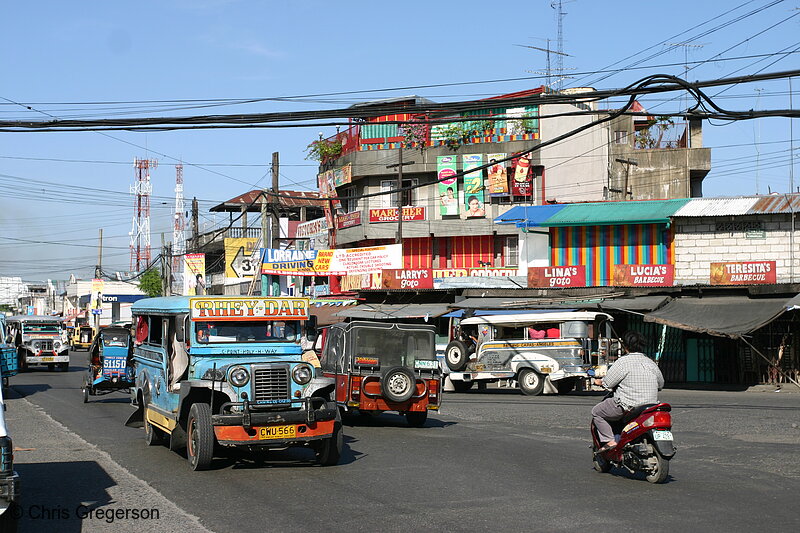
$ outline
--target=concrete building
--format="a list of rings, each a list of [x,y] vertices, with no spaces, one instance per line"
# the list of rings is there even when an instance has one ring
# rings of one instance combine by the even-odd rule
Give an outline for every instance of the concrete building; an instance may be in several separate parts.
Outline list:
[[[134,302],[146,297],[136,284],[114,281],[104,281],[100,305],[95,308],[96,313],[86,312],[91,300],[92,280],[81,280],[73,278],[67,283],[62,302],[62,315],[68,322],[79,317],[83,320],[88,320],[89,325],[107,326],[114,322],[131,320],[131,306]]]

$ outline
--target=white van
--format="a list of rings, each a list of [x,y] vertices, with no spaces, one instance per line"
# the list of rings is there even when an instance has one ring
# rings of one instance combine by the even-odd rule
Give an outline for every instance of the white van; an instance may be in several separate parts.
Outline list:
[[[446,348],[445,361],[449,370],[448,377],[455,391],[466,391],[476,382],[516,381],[524,394],[538,395],[544,392],[565,394],[573,390],[579,383],[588,378],[588,370],[595,366],[608,364],[610,358],[617,355],[619,341],[611,337],[611,316],[605,313],[582,311],[550,311],[475,316],[461,320],[454,330],[454,339]]]

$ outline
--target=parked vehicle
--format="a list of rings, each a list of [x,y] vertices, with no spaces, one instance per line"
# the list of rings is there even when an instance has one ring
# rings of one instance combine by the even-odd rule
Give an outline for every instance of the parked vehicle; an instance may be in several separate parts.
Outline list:
[[[617,339],[612,338],[610,324],[612,317],[604,313],[581,311],[560,311],[474,316],[462,320],[454,330],[454,340],[449,343],[445,352],[445,361],[450,371],[448,376],[456,391],[466,391],[475,383],[487,383],[502,380],[516,381],[521,391],[528,395],[538,395],[544,392],[566,394],[588,378],[587,371],[594,366],[607,364],[618,354],[619,344]]]
[[[48,316],[26,315],[16,315],[8,318],[6,322],[14,346],[17,351],[19,370],[23,371],[33,365],[45,365],[51,370],[57,368],[63,371],[68,371],[69,363],[69,346],[61,339],[61,323],[59,318]]]
[[[84,403],[88,402],[90,396],[102,395],[116,391],[129,392],[134,382],[134,371],[131,364],[132,346],[130,330],[119,327],[107,327],[101,329],[94,339],[89,349],[88,366],[82,389]]]
[[[320,391],[331,396],[344,411],[356,410],[363,413],[379,413],[385,411],[394,411],[404,415],[410,425],[418,427],[425,424],[429,411],[437,411],[440,405],[441,375],[435,351],[435,330],[434,326],[379,322],[356,321],[347,323],[334,324],[327,329],[320,360],[327,386]]]
[[[194,470],[209,469],[216,445],[249,448],[265,448],[304,445],[313,448],[320,465],[338,464],[343,444],[341,420],[335,403],[317,392],[312,365],[302,361],[301,330],[316,331],[309,313],[309,300],[304,298],[203,296],[199,297],[165,297],[139,300],[131,306],[136,326],[133,358],[135,382],[132,394],[137,410],[127,424],[144,426],[146,443],[153,446],[166,438],[174,451],[186,447],[190,467]]]
[[[0,374],[2,374],[2,382],[3,386],[7,386],[9,377],[17,374],[18,370],[18,360],[17,351],[13,343],[13,338],[8,333],[4,316],[0,314]]]
[[[92,343],[94,336],[94,328],[88,325],[81,325],[74,328],[71,340],[72,349],[74,350],[83,349],[88,350]]]
[[[20,491],[19,475],[14,471],[13,458],[13,444],[5,422],[5,403],[1,386],[0,388],[0,531],[5,532],[16,531],[19,513],[17,509]],[[3,381],[8,377],[3,374]]]
[[[623,468],[633,474],[642,472],[650,483],[663,483],[669,475],[669,463],[676,451],[673,440],[670,405],[664,402],[640,406],[627,413],[620,421],[610,423],[618,442],[615,447],[604,452],[599,451],[603,446],[593,421],[590,428],[592,437],[593,465],[595,470],[602,473],[608,472],[613,466]]]

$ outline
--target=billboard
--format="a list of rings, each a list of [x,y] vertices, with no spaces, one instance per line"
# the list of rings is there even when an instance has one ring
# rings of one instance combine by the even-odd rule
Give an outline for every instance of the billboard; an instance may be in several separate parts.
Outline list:
[[[377,246],[365,248],[326,250],[320,250],[314,263],[316,272],[325,272],[330,275],[350,275],[378,273],[385,269],[395,269],[403,267],[402,244],[392,244],[394,245]]]
[[[205,294],[206,286],[205,263],[205,253],[189,253],[184,256],[184,280],[183,295],[201,295]]]
[[[433,273],[431,269],[393,269],[389,270],[384,270],[382,274],[382,286],[386,289],[430,289],[434,288],[433,279]]]
[[[267,275],[304,276],[325,275],[325,273],[316,272],[314,268],[318,250],[299,250],[265,249],[263,260],[261,267],[261,273]]]
[[[464,182],[465,196],[464,194],[466,218],[484,217],[485,213],[484,202],[485,202],[483,170],[469,171],[483,164],[483,154],[468,154],[463,156]]]
[[[451,216],[459,214],[458,188],[457,171],[457,156],[437,156],[437,178],[439,183],[440,213],[443,216]]]
[[[224,238],[225,264],[225,278],[251,278],[257,273],[259,258],[258,239],[254,238]]]
[[[632,265],[626,264],[618,264],[614,266],[613,279],[613,284],[617,286],[639,286],[643,287],[670,286],[674,284],[674,265],[654,265],[650,264],[646,265],[636,264]]]
[[[509,196],[509,188],[507,176],[506,164],[501,160],[506,158],[507,154],[503,153],[497,153],[487,155],[488,160],[491,165],[488,169],[488,174],[489,190],[490,196]]]

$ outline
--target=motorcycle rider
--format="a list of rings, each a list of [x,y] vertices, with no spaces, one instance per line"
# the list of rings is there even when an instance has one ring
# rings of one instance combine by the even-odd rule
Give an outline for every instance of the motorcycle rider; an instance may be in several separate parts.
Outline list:
[[[601,442],[605,443],[600,451],[606,451],[615,447],[616,442],[610,423],[621,419],[630,411],[639,406],[658,402],[658,392],[664,387],[664,378],[656,363],[643,353],[648,340],[641,334],[635,331],[628,331],[623,336],[622,343],[625,354],[612,364],[603,378],[594,379],[596,384],[613,391],[613,396],[605,398],[592,409],[591,414]]]

